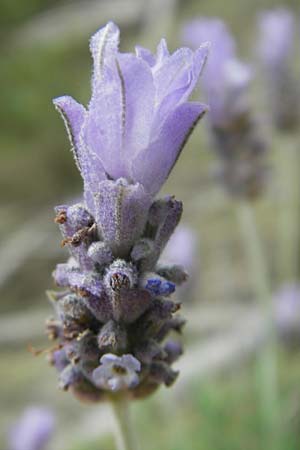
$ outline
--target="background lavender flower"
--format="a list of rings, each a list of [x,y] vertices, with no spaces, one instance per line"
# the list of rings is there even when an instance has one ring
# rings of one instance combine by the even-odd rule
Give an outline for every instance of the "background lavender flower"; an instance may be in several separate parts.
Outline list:
[[[45,450],[54,432],[55,421],[53,413],[44,407],[31,407],[26,409],[18,421],[12,428],[9,433],[8,446],[9,450]]]
[[[286,8],[281,7],[271,10],[267,10],[261,13],[258,18],[258,29],[257,52],[260,62],[265,73],[266,80],[267,100],[270,107],[270,112],[275,125],[282,130],[291,130],[298,126],[300,111],[300,100],[299,89],[293,71],[293,63],[295,42],[295,30],[296,26],[295,19],[292,12]]]
[[[238,60],[234,41],[227,27],[219,18],[201,18],[186,24],[183,29],[183,40],[194,47],[204,40],[204,35],[211,43],[211,50],[206,72],[201,81],[201,85],[208,100],[210,111],[208,116],[213,144],[221,159],[221,165],[219,169],[218,176],[232,195],[254,197],[259,194],[264,185],[266,168],[264,161],[265,146],[257,130],[257,124],[253,117],[250,100],[250,85],[252,74],[250,67]]]
[[[230,75],[233,75],[232,71],[226,69],[228,65],[235,60],[235,43],[224,22],[217,18],[199,18],[189,22],[183,27],[182,34],[182,38],[185,43],[193,48],[197,48],[201,42],[209,41],[210,45],[210,55],[201,81],[201,85],[210,107],[209,116],[211,121],[216,125],[221,124],[228,121],[228,115],[232,111],[225,106],[226,99],[225,98],[228,94],[226,89],[230,81]],[[250,77],[247,73],[246,80]],[[234,83],[234,78],[231,82]]]
[[[180,225],[176,230],[169,241],[163,252],[161,256],[161,260],[162,264],[178,264],[185,268],[189,271],[193,268],[195,262],[197,246],[197,240],[195,232],[189,227],[185,225]]]
[[[265,11],[260,14],[258,19],[259,23],[259,35],[257,51],[262,61],[271,69],[280,71],[288,62],[292,52],[294,44],[294,35],[295,21],[292,13],[289,9],[282,7]]]
[[[60,97],[54,101],[66,124],[76,161],[84,182],[84,203],[56,207],[56,219],[63,236],[62,244],[68,247],[71,257],[66,264],[59,264],[53,274],[56,284],[64,289],[59,293],[47,293],[56,311],[57,318],[46,322],[50,339],[58,339],[60,345],[52,353],[50,360],[59,372],[59,386],[65,390],[71,389],[80,399],[98,401],[109,397],[109,393],[121,390],[128,397],[146,396],[162,383],[169,387],[178,375],[170,366],[182,353],[180,343],[165,340],[170,331],[180,332],[184,322],[179,316],[173,317],[181,305],[168,298],[187,277],[183,267],[169,266],[165,271],[157,264],[161,253],[179,222],[182,212],[182,203],[169,196],[156,201],[154,197],[168,176],[194,127],[206,110],[206,106],[197,102],[187,102],[197,82],[207,57],[207,44],[194,52],[185,47],[170,55],[165,40],[160,41],[156,55],[141,47],[137,47],[136,54],[123,54],[118,51],[119,30],[111,21],[92,37],[90,47],[94,63],[91,100],[87,110],[69,97]]]

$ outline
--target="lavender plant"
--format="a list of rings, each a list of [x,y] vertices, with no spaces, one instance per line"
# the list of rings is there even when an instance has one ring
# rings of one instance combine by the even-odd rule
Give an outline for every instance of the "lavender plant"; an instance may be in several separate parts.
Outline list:
[[[59,387],[70,391],[81,400],[95,402],[111,399],[115,404],[124,400],[145,397],[162,385],[171,386],[179,373],[172,369],[172,364],[183,351],[177,340],[167,338],[170,331],[180,332],[185,320],[176,313],[181,305],[169,299],[176,287],[186,280],[186,273],[181,266],[164,266],[158,263],[160,255],[180,220],[183,204],[172,196],[154,199],[168,177],[190,134],[207,109],[205,104],[187,101],[198,80],[207,57],[208,45],[203,45],[194,52],[187,48],[182,48],[170,55],[165,40],[160,41],[155,55],[145,48],[136,47],[136,54],[118,52],[119,30],[111,21],[91,38],[90,45],[94,66],[92,81],[92,96],[87,109],[68,96],[56,98],[54,104],[63,117],[72,146],[73,154],[84,183],[84,200],[80,204],[56,206],[56,219],[63,236],[62,244],[67,246],[71,256],[67,262],[56,267],[53,279],[62,290],[48,294],[56,312],[56,318],[47,321],[49,338],[59,342],[51,354],[50,361],[59,372]],[[124,439],[123,448],[133,448],[132,441]]]
[[[261,404],[261,418],[266,431],[266,441],[263,448],[277,449],[279,441],[279,405],[277,383],[277,368],[275,328],[273,321],[273,304],[270,287],[269,276],[262,244],[256,225],[255,214],[252,200],[260,196],[265,188],[268,170],[266,159],[266,146],[253,113],[249,96],[250,92],[251,71],[249,67],[237,59],[235,43],[225,24],[221,20],[204,18],[194,20],[185,26],[183,32],[183,39],[193,47],[203,40],[203,36],[210,40],[212,48],[206,71],[202,79],[202,84],[210,106],[210,113],[209,117],[212,142],[221,162],[219,173],[219,178],[227,190],[235,200],[235,210],[241,230],[246,255],[248,259],[251,279],[256,299],[259,304],[266,321],[267,344],[262,348],[258,360],[258,372],[260,376],[259,390],[259,397]]]
[[[216,18],[200,18],[187,23],[183,29],[183,40],[192,47],[196,47],[206,37],[211,43],[210,57],[204,74],[201,81],[201,85],[210,107],[210,112],[208,116],[212,145],[219,157],[220,165],[217,171],[217,177],[232,196],[243,198],[255,198],[261,193],[265,186],[267,167],[265,159],[266,151],[266,146],[258,127],[257,120],[254,116],[250,99],[250,85],[252,74],[250,67],[237,59],[235,42],[224,22]]]
[[[286,8],[279,7],[272,10],[265,11],[260,14],[258,20],[258,33],[257,50],[258,56],[265,73],[267,84],[267,99],[275,126],[282,131],[291,131],[298,127],[300,116],[300,92],[293,71],[293,64],[294,36],[296,27],[295,20],[291,11]]]

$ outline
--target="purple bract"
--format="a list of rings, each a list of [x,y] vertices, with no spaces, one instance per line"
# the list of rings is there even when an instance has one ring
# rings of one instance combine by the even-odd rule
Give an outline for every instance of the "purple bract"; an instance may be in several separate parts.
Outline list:
[[[107,180],[126,179],[128,183],[133,185],[132,189],[147,193],[152,196],[156,194],[168,176],[178,157],[191,131],[207,109],[203,103],[187,101],[194,88],[207,58],[208,46],[204,45],[194,52],[187,48],[182,48],[170,55],[165,40],[160,42],[155,56],[147,50],[137,46],[135,54],[119,52],[119,30],[116,25],[110,22],[92,37],[90,44],[94,65],[92,84],[92,96],[87,109],[68,96],[60,97],[54,100],[54,104],[61,113],[65,121],[73,147],[75,157],[84,181],[85,199],[90,212],[95,215],[98,202],[98,194],[102,189],[106,190]]]

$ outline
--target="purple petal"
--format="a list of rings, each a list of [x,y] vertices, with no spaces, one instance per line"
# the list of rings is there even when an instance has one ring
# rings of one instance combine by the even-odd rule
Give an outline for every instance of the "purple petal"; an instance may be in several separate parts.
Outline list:
[[[164,98],[173,91],[178,89],[183,84],[187,84],[189,78],[191,65],[193,58],[193,51],[187,48],[183,48],[178,50],[172,55],[169,57],[164,59],[161,65],[154,69],[154,79],[156,90],[156,104],[159,106]]]
[[[153,79],[150,67],[142,60],[131,54],[119,54],[118,59],[118,65],[119,75],[122,81],[122,86],[124,102],[123,111],[123,145],[127,161],[131,159],[134,154],[141,148],[145,147],[149,141],[150,133],[152,122],[155,95]]]
[[[92,97],[89,105],[87,118],[84,125],[83,136],[84,141],[90,152],[93,156],[95,163],[103,166],[106,173],[112,178],[118,178],[126,175],[124,168],[124,158],[122,159],[121,149],[122,145],[122,122],[123,108],[122,81],[120,78],[116,61],[118,51],[119,37],[119,29],[110,21],[106,26],[98,31],[91,39],[90,47],[94,62],[94,71],[92,85]]]
[[[101,79],[105,70],[107,62],[110,58],[114,58],[118,50],[119,44],[119,35],[120,33],[118,27],[112,22],[108,22],[107,25],[97,31],[92,37],[90,41],[90,50],[93,58],[94,66],[94,81],[97,82]]]
[[[170,87],[168,92],[161,102],[156,114],[155,120],[153,124],[153,132],[155,132],[156,127],[161,125],[170,112],[174,111],[174,110],[178,104],[187,101],[195,87],[206,62],[210,47],[209,43],[204,43],[197,51],[190,55],[191,62],[187,66],[182,68],[177,77],[176,82],[174,81]]]
[[[127,368],[134,371],[139,372],[141,369],[141,363],[134,357],[130,354],[126,354],[122,356],[122,361]]]
[[[135,47],[136,55],[137,57],[143,59],[150,67],[154,66],[156,61],[155,58],[155,57],[150,50],[145,48],[141,46],[137,46]]]
[[[157,61],[156,60],[157,64],[162,63],[165,59],[166,58],[170,56],[169,49],[168,51],[167,43],[165,39],[161,39],[157,47],[157,53],[156,57]]]
[[[117,60],[111,60],[111,64],[101,79],[101,83],[95,83],[94,93],[90,104],[88,117],[84,126],[84,137],[90,152],[94,155],[95,160],[99,160],[104,167],[109,176],[115,179],[122,177],[129,178],[127,166],[133,154],[148,143],[152,122],[154,97],[155,97],[153,81],[150,67],[142,60],[133,55],[125,54],[119,54]]]
[[[106,176],[101,161],[92,154],[86,146],[82,138],[82,131],[87,114],[87,112],[83,106],[75,101],[72,97],[67,96],[63,96],[52,100],[56,108],[60,113],[64,121],[69,137],[72,146],[72,150],[79,170],[84,180],[85,195],[87,206],[90,207],[90,193],[100,181],[106,179]]]
[[[72,150],[78,167],[81,172],[82,168],[82,149],[80,143],[80,134],[85,117],[86,111],[84,107],[69,96],[61,96],[53,100],[53,103],[61,115],[64,121],[72,147]]]
[[[118,73],[116,62],[112,60],[111,65],[99,83],[94,86],[93,94],[89,106],[88,115],[84,125],[83,136],[84,141],[90,152],[94,158],[94,162],[103,166],[106,173],[112,178],[116,179],[126,175],[124,167],[124,157],[121,153],[122,143],[122,121],[124,105],[122,90],[121,80]]]
[[[131,388],[135,387],[139,382],[139,378],[136,373],[136,371],[140,371],[141,367],[140,362],[130,354],[126,354],[121,357],[109,353],[102,356],[100,360],[101,365],[93,371],[93,379],[96,385],[102,388],[114,391]],[[124,373],[118,373],[113,369],[117,366],[121,367],[125,369]]]
[[[93,373],[92,377],[95,384],[100,387],[104,388],[107,382],[107,381],[111,375],[111,373],[110,366],[105,365],[101,365],[94,370]]]
[[[118,363],[120,359],[119,357],[111,353],[106,353],[108,354],[103,355],[100,360],[100,363],[107,365],[107,364],[111,365],[110,364]]]
[[[155,141],[147,148],[139,153],[135,159],[132,168],[133,178],[144,186],[147,191],[153,195],[157,193],[162,185],[168,177],[182,150],[187,140],[197,123],[207,110],[207,106],[199,103],[183,103],[177,107],[173,113],[168,117]]]

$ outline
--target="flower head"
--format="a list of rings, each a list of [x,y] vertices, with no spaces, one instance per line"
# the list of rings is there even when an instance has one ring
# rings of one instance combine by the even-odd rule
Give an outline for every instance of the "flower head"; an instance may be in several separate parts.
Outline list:
[[[21,417],[11,430],[9,436],[9,450],[44,450],[53,433],[55,420],[52,412],[45,408],[37,407],[31,407],[26,409]]]

